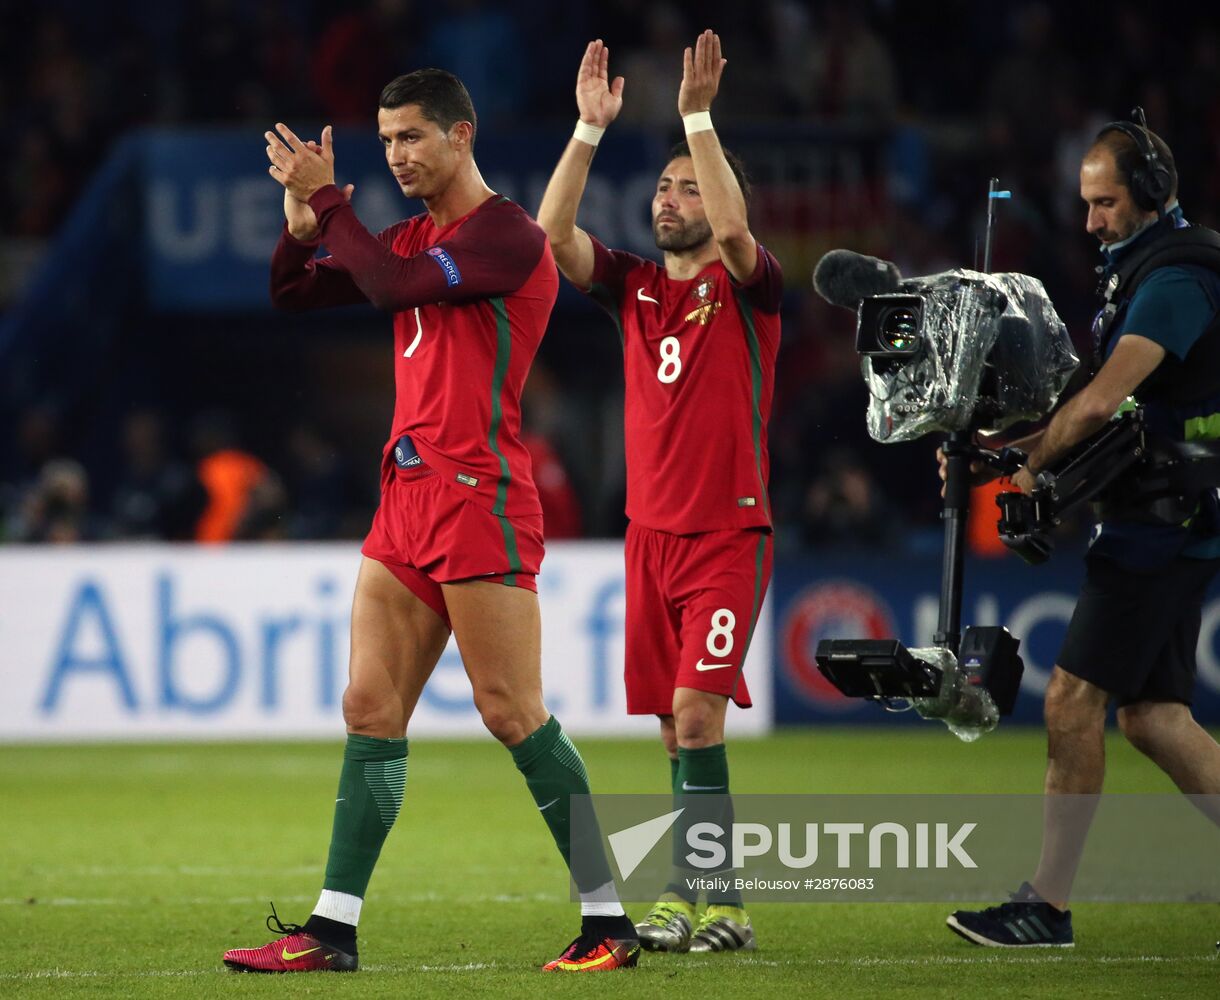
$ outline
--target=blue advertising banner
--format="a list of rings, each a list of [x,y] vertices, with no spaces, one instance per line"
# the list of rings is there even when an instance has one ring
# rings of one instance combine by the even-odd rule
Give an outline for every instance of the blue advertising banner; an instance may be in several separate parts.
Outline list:
[[[824,638],[897,638],[909,647],[929,647],[937,624],[941,562],[939,556],[836,555],[798,560],[777,560],[773,582],[775,670],[774,711],[778,725],[814,722],[893,724],[923,721],[914,713],[890,714],[871,702],[843,698],[818,672],[814,657],[818,641]],[[962,625],[1005,625],[1019,640],[1025,669],[1014,717],[1004,722],[1041,723],[1043,696],[1083,578],[1083,561],[1078,553],[1057,552],[1048,563],[1034,568],[1014,557],[991,560],[966,560]],[[1196,718],[1203,723],[1220,723],[1220,588],[1217,584],[1204,606],[1194,704]]]
[[[247,133],[233,130],[149,132],[140,139],[147,305],[156,310],[222,311],[271,308],[268,293],[268,262],[283,225],[283,190],[268,174],[262,131],[252,127]],[[646,255],[655,253],[648,209],[667,148],[654,136],[629,129],[615,130],[600,147],[582,203],[579,223],[609,245]],[[479,135],[475,152],[487,184],[535,214],[549,177],[570,136],[568,131],[525,129]],[[334,138],[338,184],[354,183],[353,205],[359,218],[373,232],[425,210],[421,201],[405,199],[391,177],[372,121],[367,130],[337,129]],[[320,127],[300,127],[298,136],[318,136]]]

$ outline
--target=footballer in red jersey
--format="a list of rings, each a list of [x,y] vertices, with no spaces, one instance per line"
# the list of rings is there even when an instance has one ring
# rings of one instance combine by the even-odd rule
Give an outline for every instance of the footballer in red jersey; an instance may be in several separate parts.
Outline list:
[[[750,707],[743,665],[771,572],[772,547],[766,435],[780,332],[781,273],[777,260],[755,240],[748,226],[745,176],[736,160],[724,151],[711,124],[710,109],[725,65],[718,36],[706,30],[686,52],[678,105],[688,139],[673,150],[658,182],[652,205],[654,236],[664,264],[605,247],[575,224],[596,144],[622,107],[624,79],[608,77],[608,51],[600,40],[589,43],[577,79],[579,123],[549,183],[538,215],[562,273],[609,311],[624,346],[628,532],[626,542],[627,595],[625,675],[629,713],[659,715],[662,739],[671,761],[672,789],[688,808],[677,822],[679,844],[684,823],[707,810],[691,806],[692,793],[717,795],[728,810],[728,770],[723,731],[728,701]],[[707,910],[696,924],[698,893],[692,889],[675,852],[675,871],[661,898],[637,928],[644,948],[669,951],[718,951],[755,948],[755,933],[736,890],[709,894]]]
[[[605,855],[587,848],[571,861],[570,797],[590,794],[581,757],[542,701],[539,612],[534,578],[543,557],[542,516],[521,431],[520,399],[524,383],[556,298],[558,277],[545,235],[521,208],[487,188],[472,157],[477,118],[464,85],[444,70],[425,69],[394,79],[381,94],[377,119],[388,165],[405,196],[421,198],[427,211],[374,236],[360,223],[349,204],[352,188],[336,187],[332,128],[324,128],[320,143],[301,140],[283,124],[265,134],[271,176],[285,188],[286,227],[272,259],[271,296],[284,309],[308,309],[367,302],[393,315],[396,400],[390,434],[382,456],[382,499],[365,544],[353,605],[349,683],[342,702],[348,733],[321,896],[305,925],[283,924],[273,912],[268,927],[285,936],[262,947],[227,951],[223,962],[234,970],[261,972],[353,971],[357,968],[356,927],[377,858],[402,805],[406,778],[408,721],[451,633],[455,633],[477,706],[488,729],[508,748],[566,861],[581,898],[582,932],[545,970],[567,972],[605,971],[637,964],[638,934],[620,906]],[[316,260],[321,244],[331,255]]]

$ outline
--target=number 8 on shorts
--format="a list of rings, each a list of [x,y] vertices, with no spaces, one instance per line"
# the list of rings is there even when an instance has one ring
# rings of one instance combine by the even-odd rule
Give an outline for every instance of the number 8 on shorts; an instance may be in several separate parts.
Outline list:
[[[732,632],[736,623],[735,617],[731,610],[724,607],[714,612],[711,618],[711,626],[706,641],[706,647],[709,654],[718,657],[726,656],[733,650],[734,640]]]

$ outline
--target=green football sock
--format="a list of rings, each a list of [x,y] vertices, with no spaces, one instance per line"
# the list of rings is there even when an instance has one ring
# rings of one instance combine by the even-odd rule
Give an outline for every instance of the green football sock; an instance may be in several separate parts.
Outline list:
[[[336,801],[332,835],[323,888],[363,898],[384,841],[401,808],[405,786],[408,748],[406,738],[386,739],[348,734]]]
[[[679,836],[680,830],[674,829],[670,835],[672,839],[672,870],[670,879],[663,891],[663,895],[669,895],[679,897],[687,903],[696,904],[699,896],[699,890],[690,888],[685,880],[693,875],[686,867],[682,856],[686,853],[684,838]],[[681,808],[681,773],[680,758],[670,758],[671,782],[674,809]]]
[[[675,892],[693,903],[699,893],[690,889],[687,879],[717,875],[725,877],[731,882],[735,876],[730,868],[715,872],[693,872],[685,858],[688,829],[697,822],[715,822],[727,831],[732,826],[733,814],[729,791],[729,776],[725,744],[699,748],[679,748],[678,772],[675,778],[675,807],[685,807],[674,826],[673,874],[666,891]],[[707,892],[708,905],[742,906],[740,891],[734,888]]]
[[[514,762],[525,778],[529,789],[579,890],[589,892],[606,886],[613,881],[601,843],[600,833],[588,796],[590,792],[587,774],[583,760],[555,718],[551,716],[546,723],[520,743],[510,748]],[[584,821],[574,825],[572,816],[580,809],[584,814]],[[586,839],[573,843],[573,825]],[[586,796],[574,801],[571,796]]]

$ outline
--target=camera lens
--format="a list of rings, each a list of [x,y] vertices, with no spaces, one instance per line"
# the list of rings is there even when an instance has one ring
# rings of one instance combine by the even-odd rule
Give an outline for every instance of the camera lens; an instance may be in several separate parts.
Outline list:
[[[882,321],[880,341],[887,350],[895,352],[911,352],[919,345],[919,314],[916,310],[906,307],[895,307],[886,313]]]

